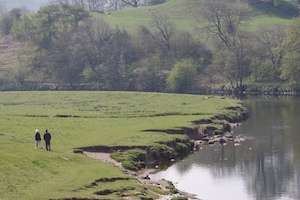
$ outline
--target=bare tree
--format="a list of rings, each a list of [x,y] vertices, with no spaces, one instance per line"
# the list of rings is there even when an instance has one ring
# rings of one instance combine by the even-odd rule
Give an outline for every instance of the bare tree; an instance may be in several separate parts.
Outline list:
[[[109,5],[111,5],[109,6],[113,8],[113,10],[118,10],[121,6],[123,4],[122,0],[107,0]]]
[[[159,44],[165,47],[166,51],[169,52],[171,51],[171,39],[174,35],[176,31],[176,27],[175,25],[166,14],[158,13],[153,11],[149,11],[152,16],[153,21],[152,22],[152,27],[155,28],[154,31],[149,30],[146,26],[142,26],[141,29],[144,34],[152,39]]]
[[[96,11],[100,12],[99,11],[103,12],[104,10],[105,5],[107,2],[107,0],[86,0],[87,2],[87,7],[89,11]]]
[[[215,66],[217,71],[218,72],[229,80],[233,89],[241,89],[243,86],[243,79],[249,75],[249,56],[247,53],[248,45],[250,45],[246,31],[243,30],[243,26],[247,20],[249,20],[253,15],[253,13],[240,3],[227,0],[206,0],[204,3],[203,9],[200,14],[200,18],[198,22],[201,23],[201,30],[208,32],[208,37],[212,39],[216,46],[214,53]]]
[[[200,30],[204,30],[211,36],[215,36],[219,39],[226,45],[230,46],[232,42],[231,38],[237,34],[240,28],[244,25],[246,21],[250,20],[254,13],[248,9],[244,5],[237,3],[229,3],[228,0],[206,0],[200,14],[200,18],[198,18],[198,23],[204,24]]]
[[[298,4],[300,4],[300,0],[291,0],[291,2]]]
[[[141,0],[121,0],[121,1],[130,6],[134,7],[138,7],[141,2]]]

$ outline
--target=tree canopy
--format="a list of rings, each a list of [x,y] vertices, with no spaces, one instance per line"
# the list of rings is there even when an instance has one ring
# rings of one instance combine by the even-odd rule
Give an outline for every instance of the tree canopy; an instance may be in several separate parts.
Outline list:
[[[299,64],[298,46],[299,18],[293,19],[287,31],[287,27],[283,25],[278,25],[259,27],[257,31],[250,30],[248,24],[257,15],[249,5],[239,1],[225,0],[202,1],[201,10],[193,13],[197,32],[185,31],[176,26],[171,15],[155,10],[149,10],[150,22],[138,27],[136,32],[130,32],[119,26],[111,27],[109,23],[102,18],[93,16],[83,5],[70,1],[56,0],[51,4],[42,8],[36,14],[23,14],[20,9],[15,9],[2,15],[0,21],[0,28],[2,36],[10,36],[26,45],[18,59],[19,65],[14,76],[1,76],[0,88],[5,88],[5,83],[10,81],[17,83],[15,87],[21,89],[28,88],[45,88],[45,85],[52,85],[51,88],[106,90],[172,91],[177,92],[188,92],[200,90],[207,85],[215,86],[241,92],[248,86],[259,84],[299,84],[298,78]],[[10,77],[22,77],[21,81],[15,81]]]

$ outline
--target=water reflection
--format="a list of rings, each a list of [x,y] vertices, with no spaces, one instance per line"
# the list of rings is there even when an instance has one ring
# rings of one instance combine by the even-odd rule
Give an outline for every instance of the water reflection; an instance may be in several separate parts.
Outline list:
[[[250,118],[240,126],[234,130],[235,134],[244,134],[248,139],[241,146],[236,146],[231,143],[224,146],[220,146],[206,147],[194,154],[170,167],[166,171],[162,171],[155,175],[151,175],[151,179],[166,179],[171,181],[180,189],[190,193],[197,194],[199,198],[206,200],[232,199],[255,200],[289,200],[300,199],[300,160],[300,148],[299,144],[300,140],[300,100],[292,97],[286,98],[271,99],[261,98],[244,99],[245,105],[250,111]]]

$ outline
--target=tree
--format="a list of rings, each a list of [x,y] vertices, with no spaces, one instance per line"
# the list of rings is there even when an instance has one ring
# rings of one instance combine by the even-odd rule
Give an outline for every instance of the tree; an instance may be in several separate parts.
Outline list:
[[[103,12],[104,10],[105,5],[107,2],[107,0],[87,0],[87,6],[89,11],[98,11]]]
[[[126,84],[128,73],[130,73],[129,69],[128,69],[133,61],[132,58],[131,36],[125,30],[121,30],[117,27],[111,39],[110,43],[105,52],[106,67],[105,73],[106,87],[111,90],[127,90],[127,84]]]
[[[292,20],[288,27],[288,34],[284,44],[282,47],[285,51],[286,52],[283,58],[283,64],[280,69],[281,71],[281,78],[286,81],[293,84],[300,84],[300,79],[299,81],[300,73],[300,50],[299,52],[300,46],[300,19],[299,17],[297,18]]]
[[[207,0],[204,4],[203,9],[200,14],[200,18],[198,22],[202,24],[201,30],[206,32],[215,45],[214,56],[214,60],[215,70],[230,81],[231,85],[234,90],[241,90],[243,87],[243,81],[245,77],[249,76],[249,72],[250,60],[247,54],[248,44],[250,46],[248,34],[243,29],[244,23],[252,17],[253,13],[242,4],[233,1],[215,0]]]
[[[79,44],[80,42],[81,50],[85,55],[86,68],[90,68],[86,71],[92,71],[93,73],[91,77],[93,77],[93,81],[97,82],[103,88],[113,90],[123,90],[127,88],[126,80],[130,74],[129,67],[134,59],[130,35],[126,31],[116,28],[114,31],[105,21],[97,19],[98,20],[89,20],[80,26],[80,34],[78,38]]]
[[[280,76],[279,68],[282,64],[282,60],[285,50],[282,48],[280,48],[283,43],[284,39],[286,38],[287,30],[286,26],[280,25],[273,25],[275,26],[261,27],[260,26],[259,30],[253,39],[255,44],[255,58],[256,62],[253,63],[255,79],[256,81],[259,79],[262,81],[276,82],[280,81]]]
[[[235,36],[241,28],[245,23],[245,22],[250,20],[252,16],[254,16],[253,12],[248,9],[243,5],[239,3],[233,3],[227,0],[223,1],[224,0],[206,0],[201,11],[199,20],[197,21],[205,26],[200,29],[206,31],[210,35],[215,37],[220,40],[224,44],[227,46],[231,46],[234,39],[233,36]]]
[[[185,59],[175,64],[174,67],[171,72],[167,79],[167,84],[171,91],[182,92],[184,92],[190,90],[193,84],[193,81],[197,74],[197,71],[193,60],[189,59]]]
[[[171,40],[174,35],[176,31],[176,27],[175,25],[170,19],[167,15],[161,13],[157,13],[153,11],[152,13],[151,11],[152,18],[153,20],[151,24],[152,28],[151,30],[146,27],[147,26],[142,26],[141,25],[140,30],[144,35],[145,37],[149,37],[155,43],[162,48],[162,51],[166,54],[170,54],[172,49],[171,42]]]
[[[121,0],[108,0],[108,4],[111,5],[109,6],[115,10],[118,10],[121,6],[122,3]]]
[[[135,84],[135,89],[139,91],[156,92],[161,92],[165,90],[165,86],[166,78],[168,74],[168,71],[164,70],[163,69],[162,63],[160,57],[156,55],[151,55],[151,54],[146,57],[142,59],[139,60],[135,69],[134,68]]]
[[[82,7],[74,6],[66,4],[53,4],[48,6],[47,6],[40,9],[37,14],[35,23],[35,27],[32,39],[39,47],[50,50],[52,44],[59,38],[61,33],[66,29],[76,29],[78,25],[79,21],[82,21],[90,16],[87,11],[85,11]]]
[[[93,77],[93,81],[101,85],[105,85],[105,81],[104,74],[106,63],[105,58],[106,60],[105,54],[108,47],[109,49],[109,44],[114,33],[108,24],[108,23],[103,20],[87,19],[84,23],[80,25],[79,30],[78,40],[82,48],[81,48],[85,55],[86,61],[86,67],[93,72],[87,78]]]
[[[141,1],[139,0],[120,0],[127,5],[134,7],[138,7],[139,6]]]
[[[23,17],[22,20],[13,27],[13,32],[16,37],[25,40],[27,40],[32,44],[29,52],[31,60],[30,68],[34,71],[34,73],[44,77],[48,82],[59,82],[59,83],[72,85],[79,82],[81,79],[81,74],[85,66],[82,61],[83,54],[82,56],[81,46],[79,46],[75,36],[79,26],[79,22],[90,16],[82,9],[84,8],[65,4],[54,4],[41,8],[34,17]]]
[[[213,64],[214,70],[229,80],[231,86],[234,91],[240,92],[243,88],[243,84],[244,78],[250,76],[250,69],[251,59],[250,57],[251,53],[249,52],[252,48],[251,45],[251,41],[244,37],[246,36],[239,35],[239,37],[235,36],[235,40],[232,41],[232,45],[229,49],[227,46],[219,46],[219,49],[214,51],[213,60]]]
[[[17,8],[14,8],[14,9],[8,12],[3,15],[2,16],[0,20],[0,26],[1,34],[6,35],[10,34],[11,29],[13,26],[13,24],[20,20],[22,14],[21,13],[21,9]]]
[[[189,58],[193,59],[195,63],[198,66],[197,71],[199,72],[205,68],[208,64],[210,64],[212,56],[211,51],[199,40],[193,37],[193,36],[190,32],[184,31],[177,31],[176,33],[171,39],[172,50],[176,60],[178,61],[184,59]]]

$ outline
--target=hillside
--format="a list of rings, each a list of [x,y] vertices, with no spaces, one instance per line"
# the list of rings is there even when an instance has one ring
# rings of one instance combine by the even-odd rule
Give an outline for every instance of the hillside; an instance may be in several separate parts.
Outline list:
[[[136,8],[129,8],[121,10],[113,11],[109,13],[103,14],[95,13],[94,16],[97,17],[102,18],[109,22],[112,27],[118,26],[127,30],[132,31],[136,31],[140,25],[147,25],[151,23],[151,13],[153,12],[162,13],[170,17],[171,20],[176,24],[178,29],[190,31],[194,30],[195,21],[199,15],[197,14],[201,11],[202,5],[203,0],[171,0],[166,3],[153,6],[142,7]],[[250,27],[256,27],[261,25],[270,24],[287,24],[292,18],[289,13],[272,7],[268,7],[261,5],[257,5],[259,6],[250,8],[257,14],[250,23]]]

